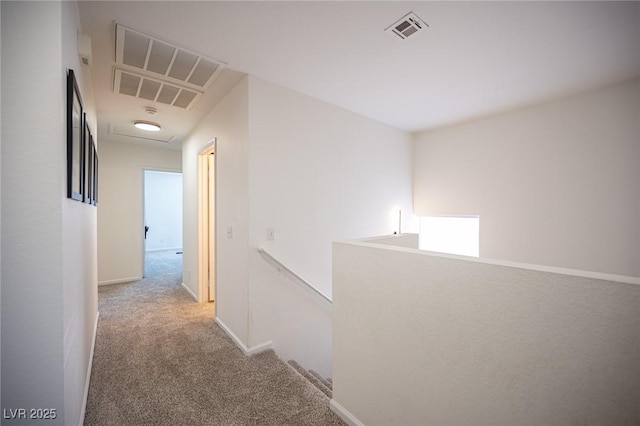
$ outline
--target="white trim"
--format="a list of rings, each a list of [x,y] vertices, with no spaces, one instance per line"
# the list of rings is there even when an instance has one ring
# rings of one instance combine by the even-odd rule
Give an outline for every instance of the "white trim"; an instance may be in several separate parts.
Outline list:
[[[273,345],[271,341],[267,341],[253,347],[249,349],[244,353],[248,356],[249,356],[263,352],[270,349],[273,349]]]
[[[172,168],[153,166],[139,165],[140,169],[144,172],[144,171],[161,172],[170,173],[183,174],[182,169],[183,168]]]
[[[140,190],[142,195],[140,201],[142,215],[139,229],[141,233],[140,236],[142,242],[141,247],[141,272],[140,276],[144,278],[146,263],[146,252],[148,251],[146,248],[146,239],[144,234],[144,230],[146,225],[146,201],[145,199],[146,189],[145,172],[154,172],[180,174],[183,178],[182,168],[178,169],[172,168],[167,168],[152,166],[139,165],[141,186]],[[181,220],[181,227],[184,223],[184,219]]]
[[[418,237],[419,235],[418,233],[408,232],[398,234],[392,234],[380,235],[362,238],[354,239],[343,241],[338,241],[336,242],[355,243],[361,242],[364,243],[375,243],[375,241],[381,239],[398,238],[402,238],[410,235]]]
[[[86,408],[88,397],[92,367],[92,363],[94,355],[95,344],[97,335],[97,329],[100,312],[99,314],[99,310],[96,314],[96,318],[94,326],[93,337],[89,356],[89,360],[87,369],[86,380],[80,419],[79,426],[82,426],[84,423],[84,419],[86,412]]]
[[[187,285],[186,286],[184,282],[180,284],[194,300],[196,302],[198,302],[198,298],[197,297]]]
[[[284,271],[288,272],[290,275],[299,281],[316,294],[323,298],[324,300],[330,304],[332,304],[332,299],[317,288],[290,268],[285,265],[279,260],[270,253],[262,248],[263,247],[258,247],[257,249],[259,253],[264,255],[270,259],[274,263],[277,270],[282,273]]]
[[[406,248],[395,246],[383,245],[376,243],[370,237],[366,239],[343,241],[341,243],[367,247],[397,251],[435,257],[439,257],[493,265],[546,272],[608,281],[616,283],[640,285],[640,277],[636,277],[619,275],[590,271],[551,266],[524,263],[502,260],[472,257]]]
[[[130,277],[128,278],[122,278],[110,280],[102,281],[98,282],[98,286],[115,284],[131,282],[139,281],[143,278],[139,277]]]
[[[209,276],[210,259],[209,248],[209,235],[213,230],[214,236],[214,277],[214,295],[213,300],[218,301],[216,296],[217,290],[215,283],[217,279],[217,252],[216,248],[217,242],[217,238],[215,238],[215,225],[217,218],[217,204],[215,203],[217,179],[215,179],[217,160],[218,155],[214,155],[214,218],[213,229],[210,229],[210,219],[209,208],[211,203],[209,197],[210,192],[208,186],[210,182],[208,162],[207,158],[210,153],[216,154],[216,146],[217,138],[215,137],[201,147],[197,155],[197,185],[198,199],[197,203],[198,219],[198,229],[197,274],[196,278],[198,285],[199,302],[206,302],[210,301],[209,293],[210,289]],[[205,206],[204,200],[206,197],[207,214],[203,211]],[[203,183],[206,179],[207,185],[206,195]],[[205,169],[208,176],[204,176]],[[204,162],[208,163],[204,168]]]
[[[183,248],[181,247],[168,247],[164,248],[148,249],[147,248],[146,252],[150,252],[169,251],[183,251]]]
[[[330,399],[330,410],[340,417],[342,420],[350,426],[364,426],[364,424],[356,417],[345,408],[333,399]]]
[[[254,346],[251,348],[249,348],[245,345],[242,342],[219,317],[216,316],[215,321],[244,353],[247,356],[253,355],[264,351],[273,348],[273,345],[271,341],[265,342],[259,345]]]

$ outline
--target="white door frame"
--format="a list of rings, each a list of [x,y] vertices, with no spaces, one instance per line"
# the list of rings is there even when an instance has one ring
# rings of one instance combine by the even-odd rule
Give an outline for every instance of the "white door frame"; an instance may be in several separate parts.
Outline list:
[[[215,232],[215,219],[217,216],[217,192],[215,187],[217,187],[217,179],[215,178],[217,167],[217,155],[215,155],[216,137],[201,149],[198,154],[198,302],[207,302],[211,300],[209,293],[209,268],[213,267],[213,283],[214,290],[213,299],[217,304],[217,287],[215,284],[217,276],[217,256]],[[211,154],[214,154],[214,212],[213,229],[209,229],[210,221],[210,215],[209,208],[210,204],[209,190],[208,159]],[[213,257],[213,265],[210,265],[209,243],[210,245],[210,232],[214,232]]]
[[[146,191],[145,172],[148,171],[157,172],[176,173],[183,174],[182,169],[165,168],[149,166],[140,166],[141,184],[141,193],[142,215],[141,219],[142,225],[139,229],[142,229],[142,268],[140,276],[142,278],[144,278],[146,262],[146,240],[144,237],[144,227],[146,224],[146,200],[145,202]],[[184,223],[184,217],[183,222],[182,227]],[[184,200],[184,194],[183,197]],[[184,247],[184,241],[183,244]]]

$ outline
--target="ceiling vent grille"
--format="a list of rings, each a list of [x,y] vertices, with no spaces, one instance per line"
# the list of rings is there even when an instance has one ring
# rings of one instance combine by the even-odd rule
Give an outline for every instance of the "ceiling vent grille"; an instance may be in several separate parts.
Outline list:
[[[414,35],[428,27],[428,25],[413,12],[410,12],[396,22],[384,30],[404,40]]]
[[[132,96],[189,110],[202,94],[201,92],[169,83],[142,75],[134,72],[121,70],[116,68],[114,76],[114,92],[120,94]]]
[[[223,62],[208,58],[159,40],[147,35],[126,27],[120,24],[116,24],[116,66],[131,67],[197,90],[205,90],[219,74],[225,66]]]

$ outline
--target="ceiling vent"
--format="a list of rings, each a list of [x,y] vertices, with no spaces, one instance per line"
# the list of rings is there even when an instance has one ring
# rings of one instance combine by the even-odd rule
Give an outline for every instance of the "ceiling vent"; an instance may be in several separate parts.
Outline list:
[[[396,22],[384,30],[404,40],[414,35],[428,27],[428,25],[413,12],[410,12]]]
[[[226,64],[220,61],[205,57],[178,47],[118,24],[116,24],[116,66],[131,67],[197,90],[205,90],[220,73]]]
[[[121,70],[116,67],[114,75],[114,92],[139,98],[169,105],[188,110],[199,99],[203,92],[201,92],[169,83],[133,72]]]

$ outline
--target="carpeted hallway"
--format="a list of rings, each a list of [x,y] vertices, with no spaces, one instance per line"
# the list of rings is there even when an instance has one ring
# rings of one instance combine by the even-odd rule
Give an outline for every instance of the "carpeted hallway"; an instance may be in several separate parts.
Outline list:
[[[327,397],[269,350],[247,358],[213,321],[213,304],[196,304],[181,287],[180,270],[175,268],[146,271],[147,278],[136,282],[99,287],[99,321],[84,425],[342,425],[341,420],[329,410]]]

